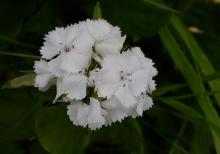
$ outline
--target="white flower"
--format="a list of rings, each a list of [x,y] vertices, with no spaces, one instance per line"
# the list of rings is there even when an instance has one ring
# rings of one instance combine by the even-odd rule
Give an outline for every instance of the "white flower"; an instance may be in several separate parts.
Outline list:
[[[48,60],[52,60],[49,63],[49,68],[52,73],[57,76],[62,76],[63,72],[65,71],[73,73],[75,73],[84,69],[85,69],[91,57],[92,53],[92,47],[94,44],[94,39],[90,36],[88,32],[83,30],[83,28],[78,24],[74,24],[76,25],[71,25],[65,28],[57,28],[53,31],[48,33],[45,38],[44,46],[42,47],[40,51],[42,55],[42,58],[44,58]]]
[[[66,27],[57,28],[46,35],[44,39],[45,41],[43,47],[39,50],[42,56],[40,61],[36,61],[34,67],[36,73],[35,84],[42,92],[49,88],[52,79],[56,79],[56,85],[57,93],[54,102],[59,101],[71,102],[67,107],[67,114],[74,125],[85,127],[94,130],[101,128],[103,126],[108,126],[117,121],[121,122],[125,118],[129,116],[135,117],[142,116],[144,111],[152,107],[153,103],[152,99],[149,94],[157,87],[153,78],[157,73],[157,71],[152,60],[146,57],[139,47],[135,47],[121,53],[121,50],[126,37],[121,35],[121,32],[119,27],[111,25],[105,20],[88,20]],[[87,98],[90,98],[89,103]]]
[[[39,60],[41,61],[35,61],[34,68],[34,70],[36,74],[35,83],[35,87],[37,87],[40,89],[38,90],[45,91],[50,87],[50,80],[55,77],[49,72],[48,67],[48,63],[45,61],[43,60]]]
[[[102,64],[101,63],[102,68],[97,72],[92,74],[95,76],[93,78],[95,82],[95,87],[99,96],[102,97],[110,98],[114,95],[121,103],[121,104],[128,108],[132,106],[137,103],[136,97],[143,93],[147,90],[148,86],[148,78],[149,74],[148,73],[142,66],[142,64],[137,57],[131,52],[128,51],[118,55],[109,55],[105,57]]]
[[[98,129],[102,127],[105,123],[105,119],[102,114],[102,110],[100,106],[100,102],[97,100],[93,98],[90,98],[90,103],[89,105],[84,103],[80,101],[75,101],[71,102],[71,104],[67,106],[68,111],[67,112],[68,115],[70,119],[73,123],[74,124],[78,126],[79,125],[85,127],[87,127],[92,130]]]
[[[73,122],[73,124],[77,126],[81,126],[86,127],[88,123],[88,119],[89,105],[88,105],[81,101],[72,101],[70,105],[67,106],[67,114],[72,122]]]
[[[61,95],[66,94],[66,97],[70,99],[71,100],[76,99],[74,100],[79,100],[85,98],[86,94],[86,90],[88,81],[87,77],[82,73],[79,73],[75,74],[67,74],[63,77],[57,78],[57,93],[56,97],[54,101],[55,102]]]
[[[102,110],[100,104],[100,102],[96,99],[90,97],[90,110],[88,116],[88,127],[92,130],[94,130],[100,128],[104,125],[106,120],[105,119],[102,114]]]
[[[105,20],[101,19],[97,20],[86,20],[85,25],[86,23],[86,28],[90,34],[95,40],[95,50],[97,54],[102,56],[103,57],[109,54],[118,54],[122,48],[125,40],[126,36],[122,37],[121,34],[120,28],[116,26],[113,26]]]
[[[147,91],[150,92],[154,91],[156,89],[156,85],[154,79],[153,81],[153,77],[157,75],[158,71],[157,70],[154,66],[154,64],[152,60],[146,57],[145,56],[144,54],[139,47],[133,47],[135,48],[131,48],[129,51],[133,53],[138,58],[142,64],[142,66],[148,73],[146,74],[150,75],[148,77],[148,87]]]
[[[148,110],[152,107],[153,103],[153,101],[151,97],[146,94],[142,93],[141,95],[137,97],[137,104],[136,104],[132,107],[131,108],[129,112],[129,116],[130,115],[134,118],[138,116],[142,116],[144,111]]]
[[[114,97],[111,98],[106,100],[102,102],[101,103],[101,107],[103,108],[103,112],[104,116],[106,119],[105,127],[106,126],[111,125],[112,123],[117,121],[121,122],[125,117],[129,116],[127,111],[128,111],[127,109],[122,106],[118,100]]]

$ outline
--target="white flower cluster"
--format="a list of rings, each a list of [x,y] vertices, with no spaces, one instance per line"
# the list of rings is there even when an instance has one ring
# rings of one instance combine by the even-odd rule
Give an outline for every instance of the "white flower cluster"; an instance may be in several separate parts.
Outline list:
[[[36,73],[35,86],[39,88],[42,91],[46,91],[50,86],[52,81],[56,81],[57,92],[54,103],[58,100],[70,102],[70,103],[67,107],[67,113],[71,121],[76,125],[87,127],[92,130],[100,128],[104,125],[107,126],[114,122],[123,120],[126,117],[131,116],[133,117],[142,116],[143,112],[151,107],[153,103],[152,99],[149,95],[155,88],[155,83],[153,79],[157,72],[151,59],[145,57],[143,53],[139,47],[135,47],[127,50],[128,51],[122,51],[123,46],[125,39],[121,34],[120,28],[116,26],[113,26],[106,21],[101,19],[99,20],[86,20],[70,26],[57,28],[46,35],[44,44],[40,50],[42,56],[40,61],[36,61],[34,67]]]

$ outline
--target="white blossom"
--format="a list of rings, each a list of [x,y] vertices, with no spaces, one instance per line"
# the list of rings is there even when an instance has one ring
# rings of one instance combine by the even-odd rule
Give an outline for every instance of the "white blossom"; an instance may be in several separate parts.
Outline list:
[[[88,123],[88,117],[89,109],[89,105],[88,105],[81,101],[72,101],[67,107],[67,114],[72,122],[73,122],[73,124],[77,126],[81,126],[86,127]]]
[[[83,28],[78,24],[74,24],[76,25],[71,25],[65,28],[57,28],[53,31],[48,33],[45,38],[44,46],[42,47],[40,51],[42,55],[42,58],[44,58],[48,60],[52,60],[49,63],[49,68],[52,73],[57,76],[62,76],[63,72],[65,71],[73,73],[75,73],[84,69],[85,69],[91,57],[92,53],[92,47],[94,44],[94,39],[90,36],[88,32],[83,30]]]
[[[144,54],[139,47],[133,47],[135,48],[131,48],[130,51],[131,52],[137,56],[137,57],[141,62],[143,67],[148,73],[147,72],[148,76],[148,87],[147,91],[150,92],[154,91],[156,89],[156,85],[154,79],[153,81],[153,77],[157,75],[158,71],[157,70],[154,66],[154,64],[152,60],[146,57],[145,56]]]
[[[39,61],[35,61],[34,68],[35,73],[37,74],[35,80],[35,87],[37,87],[40,89],[38,90],[45,91],[50,87],[50,81],[53,77],[54,79],[54,77],[50,72],[48,68],[48,64],[45,60],[41,60]]]
[[[121,37],[121,32],[119,27],[115,26],[112,25],[105,20],[101,19],[97,20],[85,20],[86,28],[90,34],[95,40],[95,50],[97,54],[103,57],[109,54],[118,54],[122,48],[125,40],[126,36]]]
[[[103,107],[103,112],[104,116],[106,119],[105,127],[106,126],[111,125],[113,123],[117,121],[121,122],[125,117],[129,116],[127,111],[129,110],[125,109],[115,97],[113,97],[111,98],[106,100],[102,102],[101,103],[102,109]]]
[[[66,94],[66,97],[70,99],[71,100],[76,99],[74,100],[79,100],[84,98],[86,95],[86,91],[88,80],[86,76],[82,73],[78,73],[76,74],[68,74],[63,77],[58,78],[57,81],[57,93],[56,97],[54,101],[54,103],[57,99],[58,98],[64,94]]]
[[[129,115],[130,115],[134,118],[139,116],[143,116],[143,112],[146,110],[148,110],[152,107],[153,103],[153,101],[151,97],[146,94],[142,93],[141,95],[137,97],[137,104],[136,104],[132,107],[130,108]]]
[[[106,120],[105,119],[102,113],[102,108],[101,110],[100,102],[98,100],[91,97],[90,100],[90,105],[89,103],[90,108],[88,116],[88,127],[92,130],[94,130],[100,128],[104,125]]]
[[[142,63],[139,60],[132,52],[128,51],[118,55],[109,55],[104,58],[102,65],[102,67],[98,72],[94,73],[94,75],[95,87],[99,96],[109,98],[113,96],[117,98],[126,108],[130,107],[137,103],[136,97],[143,93],[147,90],[148,84],[148,72],[142,67]]]
[[[46,35],[44,39],[44,43],[40,50],[41,56],[41,60],[34,63],[34,70],[36,74],[35,83],[35,87],[42,91],[46,91],[50,86],[51,80],[56,81],[56,88],[57,90],[54,102],[58,101],[67,102],[67,114],[74,125],[85,127],[94,130],[98,129],[104,126],[108,126],[115,122],[120,122],[128,116],[134,117],[142,116],[144,111],[149,109],[153,106],[153,101],[149,94],[156,89],[156,84],[153,77],[157,75],[157,71],[152,60],[146,57],[139,47],[134,47],[126,51],[122,51],[123,46],[126,36],[122,36],[120,28],[112,25],[105,20],[101,19],[97,20],[86,20],[70,26],[57,28]]]
[[[86,104],[80,101],[75,101],[71,102],[71,104],[67,106],[68,111],[67,112],[68,115],[70,119],[73,123],[74,124],[78,126],[79,125],[84,127],[88,127],[89,129],[94,130],[102,127],[105,123],[105,119],[102,114],[102,110],[100,106],[100,102],[97,100],[93,98],[90,98],[90,103],[88,104]]]

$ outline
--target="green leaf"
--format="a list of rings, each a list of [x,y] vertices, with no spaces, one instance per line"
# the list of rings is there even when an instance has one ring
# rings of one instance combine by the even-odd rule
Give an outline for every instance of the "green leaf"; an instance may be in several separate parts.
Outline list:
[[[25,154],[25,152],[23,148],[19,145],[14,143],[8,142],[6,142],[0,141],[0,153],[5,154]]]
[[[101,3],[97,2],[94,8],[93,13],[93,19],[101,19],[102,17],[102,13],[101,9],[100,4]]]
[[[195,119],[199,120],[203,119],[204,121],[204,118],[202,114],[201,114],[197,111],[191,107],[188,106],[183,103],[180,102],[176,100],[169,99],[165,99],[160,101],[171,107],[177,110],[182,113],[184,114],[182,115],[189,117],[191,119]]]
[[[89,153],[104,153],[109,154],[113,153],[128,154],[126,153],[143,154],[144,152],[144,147],[143,136],[139,123],[134,119],[130,118],[126,118],[125,120],[120,123],[115,123],[108,127],[104,127],[92,133],[91,145],[88,149]]]
[[[220,126],[220,120],[218,114],[213,105],[211,101],[207,95],[201,94],[206,91],[204,86],[200,77],[196,72],[193,67],[188,60],[179,46],[177,42],[166,26],[160,33],[160,37],[163,43],[171,57],[176,66],[185,78],[194,94],[199,94],[201,95],[197,95],[197,100],[206,117],[208,121],[215,123],[217,123],[218,127]],[[219,154],[220,152],[220,136],[219,132],[214,126],[210,126],[211,128],[212,133],[217,153]]]
[[[179,11],[173,9],[165,5],[165,3],[164,3],[160,0],[155,1],[157,0],[144,0],[145,2],[150,4],[154,5],[154,6],[159,8],[162,9],[175,13],[179,13]]]
[[[42,105],[42,99],[39,97],[36,98],[34,95],[30,94],[31,89],[14,89],[12,90],[0,90],[0,139],[9,140],[26,140],[31,138],[36,135],[35,134],[34,123],[35,115],[37,111]]]
[[[205,81],[209,81],[214,80],[218,78],[220,78],[220,72],[216,72],[205,76],[204,79]]]
[[[166,24],[169,20],[169,18],[172,13],[171,11],[157,6],[155,6],[155,4],[150,3],[143,0],[100,0],[100,3],[102,7],[102,17],[106,19],[111,23],[120,27],[121,27],[122,31],[127,34],[134,37],[135,38],[145,37],[149,37],[156,34],[160,28]],[[164,4],[159,4],[162,5]]]
[[[44,150],[42,146],[40,144],[38,140],[33,140],[30,145],[30,154],[50,154],[45,150]]]
[[[177,32],[180,37],[184,42],[190,51],[191,54],[195,63],[197,63],[200,69],[204,75],[208,75],[216,72],[214,67],[213,67],[211,63],[196,41],[192,34],[189,32],[188,31],[184,24],[179,20],[177,16],[173,16],[171,19],[171,22],[172,26]],[[214,91],[218,91],[220,88],[220,81],[219,79],[215,79],[217,80],[209,81],[210,88]],[[220,106],[220,94],[216,94],[215,97],[217,101],[219,104]]]
[[[207,128],[204,124],[203,126],[199,125],[194,125],[193,132],[192,144],[191,149],[191,153],[194,154],[209,154],[211,153],[210,148],[210,139],[208,138],[210,135],[207,130]]]
[[[188,87],[188,85],[184,83],[180,83],[180,84],[169,85],[162,87],[157,88],[153,93],[153,96],[158,96],[163,95],[170,92],[176,91],[180,89]]]
[[[7,89],[12,88],[19,88],[29,86],[33,86],[34,84],[35,77],[36,75],[32,73],[30,74],[26,74],[19,77],[13,79],[5,83],[2,87],[2,89],[9,88]]]
[[[34,59],[38,59],[41,57],[38,56],[27,54],[12,52],[0,51],[0,55],[11,56],[19,57],[26,58]]]
[[[45,108],[42,109],[37,115],[36,122],[36,126],[35,126],[38,137],[39,140],[41,144],[49,153],[56,154],[79,154],[83,153],[89,141],[89,135],[85,128],[75,126],[72,124],[67,116],[67,109],[63,106],[59,105],[61,106],[56,106]]]
[[[2,23],[1,21],[0,28],[0,34],[5,36],[9,36],[11,38],[15,37],[21,32],[24,21],[27,17],[31,15],[35,8],[34,4],[36,4],[32,1],[22,1],[10,0],[4,1],[5,0],[1,1],[0,10],[0,16]],[[12,5],[15,6],[17,7],[15,9],[14,7],[12,12],[12,10]]]
[[[28,43],[21,42],[12,38],[6,37],[8,36],[0,35],[0,40],[5,42],[8,43],[16,45],[21,47],[33,49],[37,49],[38,47],[32,44],[28,44]]]

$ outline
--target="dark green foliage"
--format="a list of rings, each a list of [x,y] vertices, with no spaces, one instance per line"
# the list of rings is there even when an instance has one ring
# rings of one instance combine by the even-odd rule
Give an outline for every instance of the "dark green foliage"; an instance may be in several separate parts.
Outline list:
[[[220,153],[220,120],[219,115],[220,93],[220,82],[219,78],[220,64],[220,22],[219,18],[220,12],[220,5],[212,3],[212,0],[102,0],[98,1],[92,0],[63,1],[59,0],[0,0],[0,84],[1,88],[0,93],[0,154],[76,154],[80,153],[97,154],[107,153],[124,154],[205,154]],[[87,18],[104,18],[114,25],[120,26],[123,34],[127,34],[127,44],[140,46],[147,56],[153,59],[160,74],[155,79],[158,85],[156,90],[152,95],[155,105],[151,110],[145,112],[143,117],[135,119],[127,118],[121,123],[116,123],[111,126],[92,132],[84,128],[73,126],[66,115],[66,108],[64,104],[50,105],[55,95],[55,90],[53,86],[47,93],[43,93],[32,87],[34,77],[32,73],[34,60],[38,59],[39,49],[42,44],[44,35],[56,26],[64,26]],[[200,33],[192,33],[188,31],[188,26],[194,26],[200,29]]]

